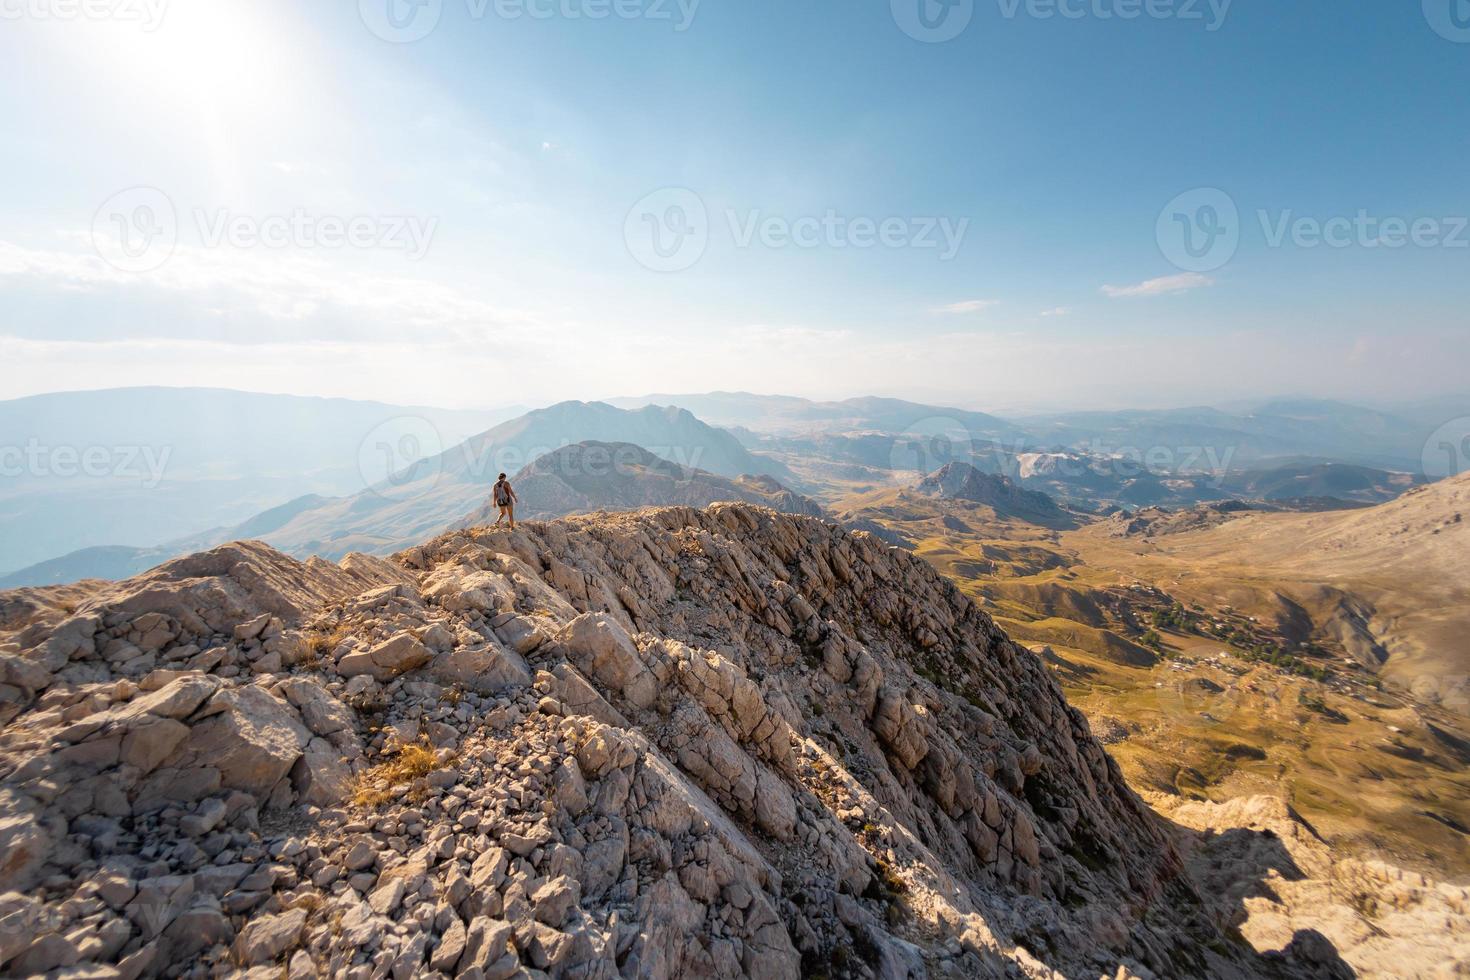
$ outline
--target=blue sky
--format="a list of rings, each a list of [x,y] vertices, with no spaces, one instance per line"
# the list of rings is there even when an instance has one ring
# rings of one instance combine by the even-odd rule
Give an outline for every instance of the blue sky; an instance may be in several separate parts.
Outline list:
[[[0,2],[0,83],[25,95],[0,105],[6,148],[0,214],[0,396],[122,384],[200,384],[462,406],[726,387],[829,397],[878,392],[993,409],[1189,404],[1287,392],[1380,400],[1463,391],[1469,286],[1470,32],[1450,18],[1452,0],[1396,3],[1065,0],[1066,17],[1046,0],[974,0],[964,31],[939,44],[905,34],[919,3],[942,29],[957,25],[934,0],[882,3],[613,0],[391,0],[416,42],[385,41],[387,0],[312,5],[270,0],[97,0],[101,17],[71,17],[66,0]],[[1169,230],[1205,220],[1220,191],[1238,214],[1233,235],[1197,262],[1184,256]],[[1336,221],[1342,247],[1314,244],[1313,223]],[[1420,243],[1382,247],[1398,220]]]

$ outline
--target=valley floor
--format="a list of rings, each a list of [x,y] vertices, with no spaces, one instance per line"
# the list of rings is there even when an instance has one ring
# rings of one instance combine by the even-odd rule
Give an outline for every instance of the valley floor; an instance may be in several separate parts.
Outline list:
[[[1412,696],[1353,657],[1355,634],[1339,629],[1346,587],[1312,604],[1311,590],[1273,581],[1265,571],[1164,555],[1175,539],[1119,539],[1103,523],[1061,532],[1001,517],[988,507],[951,500],[937,502],[902,492],[848,499],[834,508],[848,521],[867,522],[935,565],[985,608],[1014,638],[1039,652],[1122,766],[1132,786],[1168,799],[1225,801],[1264,793],[1283,798],[1339,850],[1470,881],[1470,740],[1464,715]]]

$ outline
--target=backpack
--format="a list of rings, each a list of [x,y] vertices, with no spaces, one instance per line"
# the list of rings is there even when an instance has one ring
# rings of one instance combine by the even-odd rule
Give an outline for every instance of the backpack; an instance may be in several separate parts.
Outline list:
[[[507,482],[502,481],[496,484],[494,488],[494,501],[497,506],[509,506],[511,501],[509,486]]]

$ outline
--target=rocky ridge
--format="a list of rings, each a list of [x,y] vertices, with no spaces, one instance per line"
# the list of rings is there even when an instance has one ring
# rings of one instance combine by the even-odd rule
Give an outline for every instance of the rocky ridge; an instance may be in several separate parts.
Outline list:
[[[124,584],[0,593],[0,970],[10,975],[339,977],[866,977],[1323,975],[1322,945],[1297,943],[1266,959],[1222,931],[1237,911],[1228,900],[1201,898],[1187,870],[1188,841],[1139,801],[1042,665],[920,559],[819,521],[731,503],[450,533],[389,559],[297,562],[255,542],[179,559]],[[1441,914],[1464,935],[1465,891],[1433,885]]]

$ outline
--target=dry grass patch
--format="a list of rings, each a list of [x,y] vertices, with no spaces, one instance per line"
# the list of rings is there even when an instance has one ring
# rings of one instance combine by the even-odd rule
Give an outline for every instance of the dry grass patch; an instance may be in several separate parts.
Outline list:
[[[330,660],[331,656],[338,646],[348,638],[348,633],[344,630],[339,628],[328,631],[322,630],[314,630],[307,634],[306,644],[308,652],[312,658],[319,662]]]
[[[435,749],[427,740],[399,746],[387,760],[359,775],[352,798],[355,805],[373,809],[399,797],[414,798],[421,794],[411,786],[414,782],[448,765],[440,763]]]

